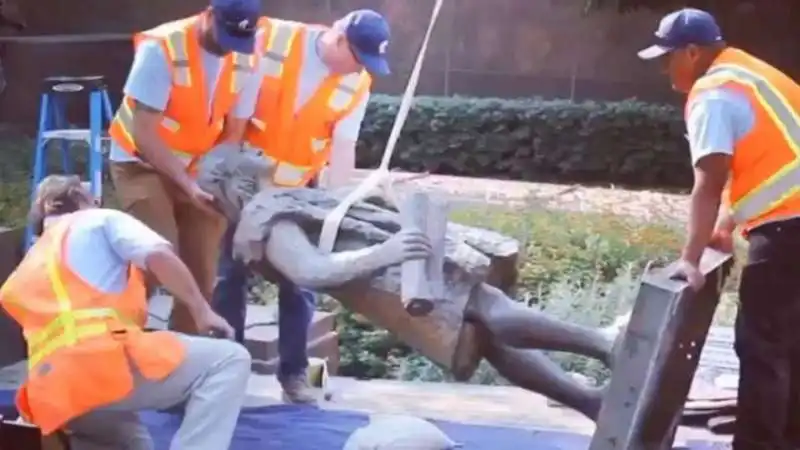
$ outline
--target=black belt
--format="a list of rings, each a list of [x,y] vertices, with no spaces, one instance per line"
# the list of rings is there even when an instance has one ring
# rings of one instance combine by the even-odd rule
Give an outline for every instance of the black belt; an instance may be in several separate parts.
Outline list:
[[[800,218],[792,218],[785,220],[776,222],[772,222],[760,225],[748,232],[748,236],[758,235],[765,236],[776,236],[789,233],[799,235],[800,237]]]

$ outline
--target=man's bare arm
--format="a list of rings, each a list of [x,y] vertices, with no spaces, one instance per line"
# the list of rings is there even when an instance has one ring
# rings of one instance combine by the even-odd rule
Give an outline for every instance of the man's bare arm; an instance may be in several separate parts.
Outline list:
[[[156,248],[148,254],[145,260],[146,268],[171,295],[179,302],[183,303],[195,321],[200,322],[205,315],[209,314],[210,308],[208,301],[204,298],[190,271],[170,247],[165,245]]]
[[[690,215],[688,230],[688,237],[682,253],[682,258],[694,264],[698,264],[706,247],[710,242],[718,218],[723,190],[727,181],[730,168],[730,155],[718,153],[706,156],[697,163],[695,169],[695,184],[691,194]]]
[[[163,112],[134,100],[133,117],[133,139],[140,156],[156,170],[173,181],[186,192],[190,191],[193,182],[186,172],[185,167],[181,162],[164,144],[158,133],[159,127],[163,118]]]
[[[243,141],[248,119],[234,117],[231,115],[227,115],[224,133],[217,143],[218,144],[241,144]]]

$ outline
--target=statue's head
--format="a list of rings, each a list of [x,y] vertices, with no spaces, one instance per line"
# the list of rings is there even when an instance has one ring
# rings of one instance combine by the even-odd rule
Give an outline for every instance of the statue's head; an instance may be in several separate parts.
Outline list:
[[[266,179],[270,167],[261,152],[251,149],[243,149],[238,147],[232,147],[220,148],[207,156],[201,165],[198,176],[198,183],[202,189],[214,196],[217,206],[229,220],[238,221],[241,210],[260,189],[262,181]]]

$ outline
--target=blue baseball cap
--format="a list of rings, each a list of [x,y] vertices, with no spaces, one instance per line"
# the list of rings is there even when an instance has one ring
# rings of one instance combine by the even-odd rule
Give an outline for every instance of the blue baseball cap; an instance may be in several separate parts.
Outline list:
[[[656,44],[638,52],[639,57],[646,60],[658,58],[672,51],[692,45],[708,45],[723,41],[721,30],[713,16],[707,12],[693,8],[685,8],[668,14],[660,21],[658,29],[655,33]]]
[[[210,6],[215,26],[217,44],[225,50],[246,54],[254,53],[256,31],[261,9],[260,0],[211,0]]]
[[[369,73],[376,76],[384,76],[391,73],[386,55],[387,48],[390,40],[390,26],[384,17],[376,11],[367,9],[350,12],[344,19],[344,33],[354,55]]]

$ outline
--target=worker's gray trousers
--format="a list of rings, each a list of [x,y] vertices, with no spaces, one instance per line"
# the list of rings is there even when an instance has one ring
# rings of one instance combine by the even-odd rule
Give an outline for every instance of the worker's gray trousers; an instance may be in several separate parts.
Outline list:
[[[230,446],[235,426],[244,400],[251,367],[250,355],[242,345],[232,341],[177,334],[186,345],[187,356],[183,364],[168,377],[160,382],[147,381],[139,373],[134,373],[135,389],[131,395],[122,401],[87,414],[72,421],[67,428],[72,434],[71,442],[73,450],[155,450],[148,429],[139,421],[138,410],[166,409],[185,402],[185,411],[182,423],[171,443],[170,450],[227,450]]]

